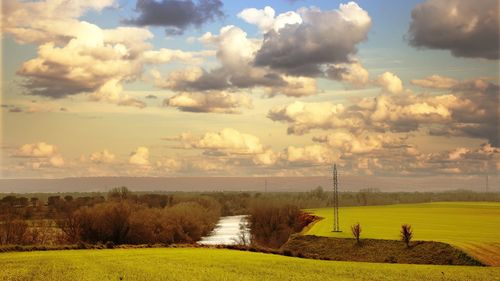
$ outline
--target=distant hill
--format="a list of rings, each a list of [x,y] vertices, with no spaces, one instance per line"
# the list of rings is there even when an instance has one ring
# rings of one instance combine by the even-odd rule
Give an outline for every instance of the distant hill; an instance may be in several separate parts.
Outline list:
[[[76,192],[105,191],[114,187],[125,186],[132,190],[139,191],[254,191],[265,192],[265,177],[260,177],[83,177],[79,178],[43,179],[0,179],[0,192]],[[351,176],[340,176],[340,191],[355,191],[367,188],[378,189],[382,191],[436,191],[466,189],[484,191],[483,179],[475,177],[427,177],[423,178],[411,177],[406,178],[401,177]],[[267,191],[271,192],[294,191],[307,191],[319,186],[328,189],[331,185],[331,177],[267,177]],[[490,181],[490,190],[500,190],[498,176]]]

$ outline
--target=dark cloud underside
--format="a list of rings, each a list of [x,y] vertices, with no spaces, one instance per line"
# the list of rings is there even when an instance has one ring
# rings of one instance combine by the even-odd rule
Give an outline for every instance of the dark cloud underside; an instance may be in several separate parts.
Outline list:
[[[461,0],[442,1],[434,0],[429,0],[416,6],[412,12],[412,20],[410,24],[408,35],[409,42],[412,46],[425,48],[436,49],[450,50],[454,56],[461,57],[482,58],[496,60],[500,58],[500,51],[499,4],[498,0],[483,0],[479,1]]]
[[[168,34],[182,34],[185,29],[191,26],[199,27],[205,23],[224,16],[222,9],[223,3],[219,0],[200,0],[196,2],[191,1],[169,0],[158,1],[152,0],[139,0],[136,5],[136,9],[139,14],[136,18],[126,20],[125,23],[141,26],[161,26],[165,27]]]

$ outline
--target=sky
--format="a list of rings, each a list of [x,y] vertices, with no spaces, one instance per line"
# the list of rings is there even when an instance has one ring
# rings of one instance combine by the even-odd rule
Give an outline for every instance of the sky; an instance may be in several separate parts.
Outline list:
[[[483,178],[488,174],[494,185],[500,171],[499,108],[499,9],[497,0],[359,1],[355,2],[329,1],[116,0],[68,0],[22,1],[2,0],[2,68],[0,178],[48,178],[110,176],[311,176],[331,174],[331,164],[336,163],[342,173],[355,176],[398,177]]]

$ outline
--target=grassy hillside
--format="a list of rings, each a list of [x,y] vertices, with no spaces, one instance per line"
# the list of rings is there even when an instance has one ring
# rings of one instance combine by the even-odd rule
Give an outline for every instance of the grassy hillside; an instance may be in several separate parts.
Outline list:
[[[437,266],[338,262],[304,259],[259,253],[214,249],[195,249],[189,248],[171,249],[136,249],[90,250],[0,253],[0,280],[149,280],[291,280],[435,280],[482,280],[489,281],[500,280],[500,268],[490,267]]]
[[[488,264],[500,266],[500,203],[450,202],[452,203],[435,203],[379,206],[353,207],[340,208],[340,215],[341,233],[335,233],[331,232],[333,221],[333,209],[314,209],[309,211],[325,219],[317,222],[303,234],[333,237],[351,237],[350,226],[358,221],[362,227],[362,238],[391,239],[399,239],[399,230],[402,223],[409,223],[414,228],[414,240],[430,240],[446,242],[462,249],[477,258]]]

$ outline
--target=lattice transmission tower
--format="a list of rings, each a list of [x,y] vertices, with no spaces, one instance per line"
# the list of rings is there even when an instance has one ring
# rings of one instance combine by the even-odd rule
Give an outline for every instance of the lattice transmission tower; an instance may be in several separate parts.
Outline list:
[[[333,201],[334,217],[333,228],[333,232],[341,232],[339,222],[339,209],[338,211],[339,206],[338,185],[338,174],[336,164],[334,164],[333,167],[333,179],[332,177],[333,185]]]

